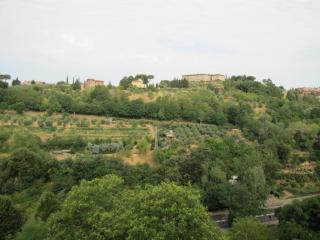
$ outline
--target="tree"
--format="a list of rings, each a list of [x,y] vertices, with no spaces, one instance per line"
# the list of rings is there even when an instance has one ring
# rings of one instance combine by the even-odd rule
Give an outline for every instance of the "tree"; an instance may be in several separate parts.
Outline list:
[[[19,191],[28,187],[32,185],[35,180],[42,179],[46,179],[50,166],[50,162],[43,156],[26,148],[20,148],[15,150],[10,157],[1,163],[0,168],[0,193],[11,193],[15,191]]]
[[[145,85],[148,85],[149,81],[150,80],[154,78],[154,77],[153,75],[141,74],[137,74],[134,78],[135,80],[140,79],[142,80]]]
[[[310,232],[309,230],[302,226],[294,222],[289,221],[283,223],[279,226],[278,227],[276,234],[280,240],[291,240],[295,239],[308,240],[318,240],[320,235],[313,232]]]
[[[267,197],[269,192],[268,189],[264,172],[262,166],[256,166],[254,167],[248,168],[243,177],[243,181],[247,186],[250,193],[250,197],[252,198],[253,203],[257,208],[262,207]]]
[[[46,221],[49,216],[54,212],[56,212],[59,208],[60,205],[54,194],[51,192],[44,192],[41,196],[40,201],[39,199],[39,204],[37,208],[36,216],[40,218],[41,220]]]
[[[138,189],[130,190],[125,188],[122,179],[113,175],[108,175],[100,179],[96,179],[90,182],[84,181],[78,187],[74,187],[69,193],[60,210],[49,218],[49,239],[79,239],[83,240],[88,239],[139,239],[143,240],[152,239],[222,239],[221,234],[209,218],[204,207],[200,204],[200,196],[195,190],[188,187],[181,187],[171,183],[165,183],[154,187],[150,186],[145,189]]]
[[[138,74],[135,76],[126,76],[121,79],[119,85],[120,86],[124,89],[128,89],[131,85],[131,82],[135,80],[141,79],[143,82],[143,83],[147,85],[150,82],[148,81],[154,78],[154,76],[152,75],[142,74]]]
[[[72,89],[75,90],[80,90],[81,88],[81,83],[79,79],[75,79],[77,80],[72,84]]]
[[[80,186],[73,188],[68,194],[62,206],[61,210],[51,216],[48,220],[49,231],[48,232],[49,239],[80,239],[82,240],[89,239],[116,239],[123,232],[117,233],[119,227],[123,227],[126,226],[126,222],[119,222],[120,226],[115,223],[119,220],[119,213],[113,212],[112,210],[118,207],[118,201],[123,185],[123,180],[118,177],[110,175],[100,179],[96,179],[88,182],[86,181],[81,182]]]
[[[12,204],[10,200],[6,198],[0,197],[0,240],[4,240],[9,234],[13,235],[17,232],[19,231],[23,224],[23,216],[22,212],[15,208]]]
[[[230,213],[229,216],[229,221],[232,222],[234,218],[258,214],[266,199],[268,194],[268,190],[265,177],[263,170],[261,166],[255,166],[257,167],[252,167],[247,170],[240,180],[240,182],[238,182],[233,185],[229,184],[229,202],[228,204]]]
[[[47,229],[46,223],[40,220],[35,219],[31,217],[28,220],[23,226],[20,232],[17,234],[15,239],[18,240],[41,240],[46,239],[46,235]]]
[[[320,178],[320,164],[318,163],[314,171],[315,171],[316,176],[319,178]]]
[[[133,215],[129,221],[130,226],[128,239],[220,239],[221,236],[217,228],[213,225],[204,208],[200,203],[200,195],[194,190],[188,187],[181,187],[171,183],[162,183],[162,184],[154,187],[150,187],[145,190],[141,191],[136,195],[132,195],[132,201]]]
[[[299,239],[303,239],[314,240],[319,239],[320,235],[320,197],[314,197],[298,201],[294,201],[292,204],[286,205],[276,211],[276,215],[279,220],[279,234],[281,240]]]
[[[25,103],[23,102],[17,102],[17,103],[13,105],[13,109],[19,114],[22,114],[26,109]]]
[[[268,235],[269,234],[266,226],[261,223],[254,217],[245,217],[241,218],[237,218],[230,231],[230,240],[266,240],[270,239],[271,240]]]
[[[102,101],[106,101],[110,98],[109,89],[107,87],[103,86],[98,86],[93,89],[93,90],[90,94],[90,98],[91,100]]]
[[[1,80],[0,81],[0,88],[8,88],[8,83]]]
[[[276,213],[277,218],[279,219],[280,225],[286,222],[294,222],[302,226],[307,229],[320,232],[320,197],[315,197],[311,198],[305,199],[301,201],[296,201],[289,205],[287,205],[279,209]]]
[[[123,77],[120,81],[119,86],[123,87],[123,89],[127,89],[131,86],[131,82],[134,80],[135,80],[133,76],[128,76]]]
[[[315,137],[315,138],[312,148],[313,151],[312,156],[315,160],[320,159],[320,130]]]
[[[320,118],[320,107],[313,107],[315,108],[311,109],[310,113],[310,117],[311,119],[315,119]]]
[[[18,78],[18,77],[12,81],[12,86],[20,85],[21,83],[21,82]]]
[[[277,147],[277,151],[278,157],[282,164],[283,163],[287,163],[290,156],[291,149],[290,145],[284,144],[279,144]]]
[[[7,80],[11,79],[11,76],[7,74],[0,74],[0,80]]]

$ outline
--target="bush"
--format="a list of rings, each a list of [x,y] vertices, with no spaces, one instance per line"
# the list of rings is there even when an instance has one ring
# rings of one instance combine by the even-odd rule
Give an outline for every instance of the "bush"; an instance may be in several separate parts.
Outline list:
[[[16,191],[20,191],[26,188],[31,186],[36,180],[48,180],[49,174],[48,170],[52,167],[52,162],[45,156],[38,153],[25,148],[20,148],[15,150],[10,157],[1,163],[0,168],[1,175],[0,176],[0,193],[12,193]]]
[[[149,143],[147,138],[145,137],[142,138],[142,139],[138,141],[137,146],[137,150],[138,148],[139,152],[144,153],[147,151],[148,145]]]
[[[3,240],[10,234],[10,235],[14,235],[15,233],[19,231],[23,224],[23,214],[13,206],[10,200],[6,198],[0,197],[0,239]]]
[[[26,119],[24,120],[23,121],[23,125],[25,126],[29,126],[34,122],[30,119]]]
[[[87,147],[92,154],[109,153],[115,153],[121,151],[123,148],[123,143],[121,142],[119,143],[110,143],[94,144],[88,143],[88,145]]]
[[[254,217],[245,217],[241,218],[237,218],[231,229],[230,234],[230,240],[249,240],[247,239],[254,240],[267,240],[271,239],[268,235],[267,227],[261,223]]]
[[[17,103],[16,103],[13,105],[12,106],[13,109],[17,111],[16,112],[19,114],[22,114],[26,109],[26,107],[24,103],[25,102],[19,102]]]

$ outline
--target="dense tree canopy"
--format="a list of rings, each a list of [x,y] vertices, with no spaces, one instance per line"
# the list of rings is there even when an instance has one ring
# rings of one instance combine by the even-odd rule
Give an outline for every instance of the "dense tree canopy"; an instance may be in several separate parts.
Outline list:
[[[89,182],[82,182],[80,186],[72,189],[62,206],[61,211],[53,214],[49,221],[49,238],[52,239],[157,239],[221,239],[221,235],[217,228],[212,225],[204,208],[200,203],[198,194],[193,190],[187,187],[180,187],[173,184],[166,183],[155,187],[148,187],[144,189],[128,190],[124,187],[122,179],[112,175],[109,175],[101,179],[97,179]]]
[[[29,150],[25,148],[20,148],[15,150],[10,157],[1,163],[0,168],[0,189],[1,193],[11,193],[15,191],[19,191],[27,187],[32,185],[36,180],[41,180],[45,181],[48,177],[48,171],[53,163],[49,159],[45,158],[38,153]]]
[[[272,238],[270,237],[266,226],[261,223],[256,219],[253,217],[246,217],[242,218],[239,218],[235,220],[235,222],[232,227],[230,233],[230,240],[271,240]]]
[[[320,235],[320,197],[313,197],[315,198],[306,199],[302,201],[297,201],[283,207],[278,210],[277,215],[280,225],[280,233],[281,239],[287,240],[295,238],[305,237],[305,239],[319,239]]]
[[[22,212],[15,208],[12,204],[10,200],[6,198],[0,197],[0,239],[3,240],[10,234],[13,235],[17,232],[19,231],[23,224],[23,216]]]

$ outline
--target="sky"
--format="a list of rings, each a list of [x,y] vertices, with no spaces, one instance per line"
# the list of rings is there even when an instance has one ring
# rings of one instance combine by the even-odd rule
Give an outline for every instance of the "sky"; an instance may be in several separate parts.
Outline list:
[[[256,76],[258,80],[271,78],[275,84],[290,88],[304,86],[320,86],[320,0],[315,0],[0,0],[0,73],[6,73],[21,80],[40,80],[52,83],[74,77],[101,79],[116,85],[123,76],[141,73],[153,74],[156,82],[164,79],[169,80],[180,77],[184,74],[199,73],[220,73],[228,76],[245,74]]]

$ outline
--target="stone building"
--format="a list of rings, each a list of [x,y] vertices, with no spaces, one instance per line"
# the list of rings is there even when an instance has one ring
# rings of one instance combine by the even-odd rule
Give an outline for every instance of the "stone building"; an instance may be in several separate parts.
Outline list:
[[[317,96],[320,96],[320,87],[300,87],[302,88],[297,88],[298,91],[302,93],[313,94]]]
[[[146,88],[147,87],[146,84],[145,85],[142,79],[135,79],[137,80],[133,80],[131,83],[131,84],[133,87],[142,88]]]
[[[81,88],[82,90],[88,88],[90,88],[98,86],[104,86],[104,81],[102,80],[88,79],[83,83],[81,84]]]
[[[221,74],[191,74],[189,75],[183,75],[182,78],[183,79],[187,80],[189,82],[189,86],[192,87],[196,86],[207,85],[211,83],[213,84],[218,83],[225,80],[226,78],[226,76]]]

